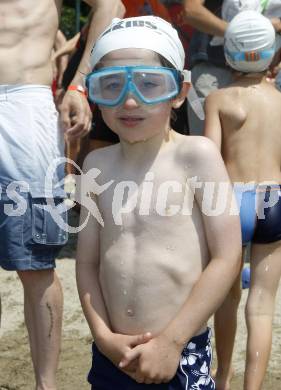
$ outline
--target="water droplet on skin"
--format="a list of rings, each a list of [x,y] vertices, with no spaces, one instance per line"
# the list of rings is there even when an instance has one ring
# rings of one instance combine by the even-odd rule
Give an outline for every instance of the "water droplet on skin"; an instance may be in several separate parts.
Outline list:
[[[170,251],[174,251],[175,249],[175,247],[171,245],[172,246],[167,246],[166,249]]]
[[[120,261],[122,262],[119,264],[124,265],[124,261]]]
[[[128,317],[129,316],[133,316],[134,314],[133,310],[132,309],[128,309],[127,312]]]
[[[125,295],[127,295],[127,290],[124,290],[123,293]]]
[[[266,265],[265,267],[265,271],[266,273],[269,269],[269,265]]]
[[[253,370],[255,373],[257,370],[258,362],[256,362],[256,364]],[[256,358],[258,361],[259,357],[259,353],[257,350],[256,354]]]
[[[126,274],[121,274],[121,278],[125,279],[126,278]]]

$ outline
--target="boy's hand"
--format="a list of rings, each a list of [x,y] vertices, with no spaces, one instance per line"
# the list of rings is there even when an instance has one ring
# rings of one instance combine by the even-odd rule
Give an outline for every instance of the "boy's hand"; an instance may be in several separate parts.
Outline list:
[[[86,97],[78,91],[72,91],[66,91],[66,92],[60,105],[59,109],[61,116],[61,121],[65,132],[69,141],[83,137],[90,131],[91,127],[91,122],[92,116],[90,108]]]
[[[101,345],[97,345],[101,351],[114,365],[118,367],[119,363],[125,356],[125,355],[135,347],[141,344],[147,343],[152,337],[151,333],[147,333],[139,335],[132,336],[119,334],[111,333],[110,337],[107,337],[106,341]],[[136,359],[132,359],[127,365],[123,371],[129,374],[129,373],[135,372],[137,365]]]
[[[119,368],[127,370],[128,366],[133,362],[137,363],[137,367],[136,372],[129,372],[128,374],[139,383],[149,384],[153,383],[157,384],[170,382],[169,381],[173,378],[176,373],[179,363],[183,346],[178,345],[174,341],[162,333],[145,344],[137,346],[131,350],[127,351],[124,358],[120,361]]]

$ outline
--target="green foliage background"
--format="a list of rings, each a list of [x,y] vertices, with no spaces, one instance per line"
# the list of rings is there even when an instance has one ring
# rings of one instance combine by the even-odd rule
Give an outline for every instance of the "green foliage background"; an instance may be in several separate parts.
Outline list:
[[[62,10],[60,28],[67,38],[68,39],[75,35],[76,33],[76,0],[68,0],[63,2],[63,6]],[[90,10],[90,7],[82,1],[81,0],[81,4],[80,27],[81,28],[86,21]]]

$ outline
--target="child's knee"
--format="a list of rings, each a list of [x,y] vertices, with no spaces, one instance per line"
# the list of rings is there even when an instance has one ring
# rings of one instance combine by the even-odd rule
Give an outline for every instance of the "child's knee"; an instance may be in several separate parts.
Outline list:
[[[256,291],[251,291],[248,297],[247,302],[245,308],[245,315],[246,317],[255,316],[268,316],[272,317],[274,312],[274,305],[275,301],[274,296],[273,296],[267,292],[261,289]]]

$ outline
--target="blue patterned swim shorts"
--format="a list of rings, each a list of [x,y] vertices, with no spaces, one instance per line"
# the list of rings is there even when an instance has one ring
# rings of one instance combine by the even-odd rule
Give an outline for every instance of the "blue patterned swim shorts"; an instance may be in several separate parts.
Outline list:
[[[177,372],[175,376],[169,383],[157,384],[141,384],[137,383],[132,379],[116,367],[99,351],[93,342],[93,350],[92,367],[88,376],[88,381],[92,386],[92,390],[169,390],[215,390],[215,384],[210,375],[210,368],[212,360],[212,350],[210,341],[211,333],[209,328],[203,333],[194,337],[188,342],[183,351]]]

